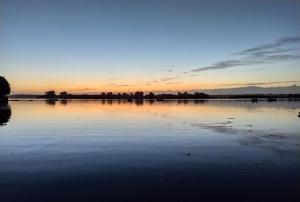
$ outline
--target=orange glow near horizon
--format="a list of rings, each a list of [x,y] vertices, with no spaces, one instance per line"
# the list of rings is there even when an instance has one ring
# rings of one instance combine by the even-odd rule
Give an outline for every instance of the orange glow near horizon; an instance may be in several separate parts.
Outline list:
[[[134,82],[123,82],[119,81],[114,84],[110,83],[98,82],[94,81],[66,82],[53,82],[45,81],[47,82],[37,81],[25,82],[11,82],[11,94],[44,94],[46,91],[53,90],[57,93],[64,91],[66,91],[71,94],[99,94],[103,92],[124,93],[129,93],[138,91],[159,93],[160,92],[181,92],[194,90],[199,91],[209,89],[220,89],[246,87],[246,85],[240,85],[228,86],[217,83],[201,82],[192,81],[186,82],[168,82],[170,83],[162,82],[158,82],[150,85],[145,82],[138,81]],[[300,82],[295,82],[294,83],[280,84],[282,85],[275,84],[263,85],[260,87],[281,87],[300,84]]]
[[[66,91],[72,94],[92,94],[104,92],[115,92],[117,93],[141,91],[148,92],[177,91],[187,91],[197,89],[204,89],[213,88],[217,85],[207,84],[202,84],[194,82],[186,83],[160,83],[148,85],[144,83],[139,82],[138,84],[133,82],[128,84],[124,82],[124,84],[120,82],[120,84],[109,85],[101,82],[96,83],[88,82],[81,82],[73,83],[74,84],[66,83],[61,83],[55,82],[51,84],[43,82],[40,84],[36,84],[39,82],[28,82],[24,84],[23,83],[15,82],[11,83],[12,94],[42,94],[47,91],[52,90],[56,91],[58,93],[62,91]]]

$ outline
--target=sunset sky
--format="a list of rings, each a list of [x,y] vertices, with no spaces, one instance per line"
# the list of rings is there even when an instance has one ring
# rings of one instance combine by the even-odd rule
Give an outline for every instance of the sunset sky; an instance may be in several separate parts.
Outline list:
[[[150,91],[182,90],[224,88],[253,85],[262,86],[275,86],[300,85],[300,0],[247,0],[171,1],[164,0],[150,1],[132,1],[122,0],[118,1],[36,0],[0,0],[0,74],[8,79],[12,87],[12,93],[41,93],[52,89],[58,91],[66,90],[71,93],[95,93],[104,91],[123,92],[139,90]]]

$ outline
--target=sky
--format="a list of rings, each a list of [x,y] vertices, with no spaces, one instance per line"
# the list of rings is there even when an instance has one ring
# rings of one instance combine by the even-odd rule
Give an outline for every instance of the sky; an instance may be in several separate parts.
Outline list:
[[[105,1],[85,0],[0,0],[0,74],[10,82],[13,94],[26,93],[42,93],[48,90],[61,91],[65,90],[71,93],[126,92],[139,90],[148,91],[183,91],[188,90],[241,87],[251,85],[266,87],[300,85],[300,0],[218,0],[200,1],[154,0],[150,1],[136,0]]]

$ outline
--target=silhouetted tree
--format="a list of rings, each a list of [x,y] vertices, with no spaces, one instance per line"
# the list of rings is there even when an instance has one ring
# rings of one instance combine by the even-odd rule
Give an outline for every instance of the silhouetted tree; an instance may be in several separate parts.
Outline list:
[[[122,93],[122,97],[120,98],[125,99],[129,99],[129,95],[126,93]]]
[[[10,93],[10,86],[8,82],[4,77],[0,76],[0,98],[3,97],[1,98],[8,96]]]
[[[194,98],[199,98],[197,99],[201,98],[200,99],[206,98],[210,98],[208,97],[210,96],[204,93],[201,93],[197,92],[195,93],[194,94]]]
[[[189,96],[190,95],[186,92],[183,93],[183,98],[187,99]]]
[[[150,93],[145,95],[144,98],[147,99],[155,99],[156,97],[154,93],[150,92]]]
[[[149,99],[155,99],[155,94],[151,92],[149,94]]]
[[[143,97],[144,93],[141,91],[137,91],[136,93],[135,91],[134,98],[137,99],[143,99],[144,95]]]
[[[129,99],[133,99],[134,98],[134,94],[132,93],[129,94]]]
[[[68,95],[69,94],[65,91],[61,92],[60,93],[60,98],[65,99],[67,99]]]
[[[106,95],[106,99],[112,99],[113,97],[113,93],[112,92],[108,92]]]
[[[56,96],[55,91],[48,91],[46,92],[45,93],[45,97],[48,98],[56,98]]]

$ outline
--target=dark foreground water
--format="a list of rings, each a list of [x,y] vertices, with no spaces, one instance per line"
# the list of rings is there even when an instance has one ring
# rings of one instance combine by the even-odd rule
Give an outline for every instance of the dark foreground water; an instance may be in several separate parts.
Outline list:
[[[300,201],[300,119],[298,115],[300,108],[300,102],[263,102],[253,103],[245,101],[187,101],[129,103],[121,101],[72,101],[65,102],[29,101],[10,102],[8,106],[0,106],[0,202],[19,201],[39,202],[50,201],[285,201]]]

